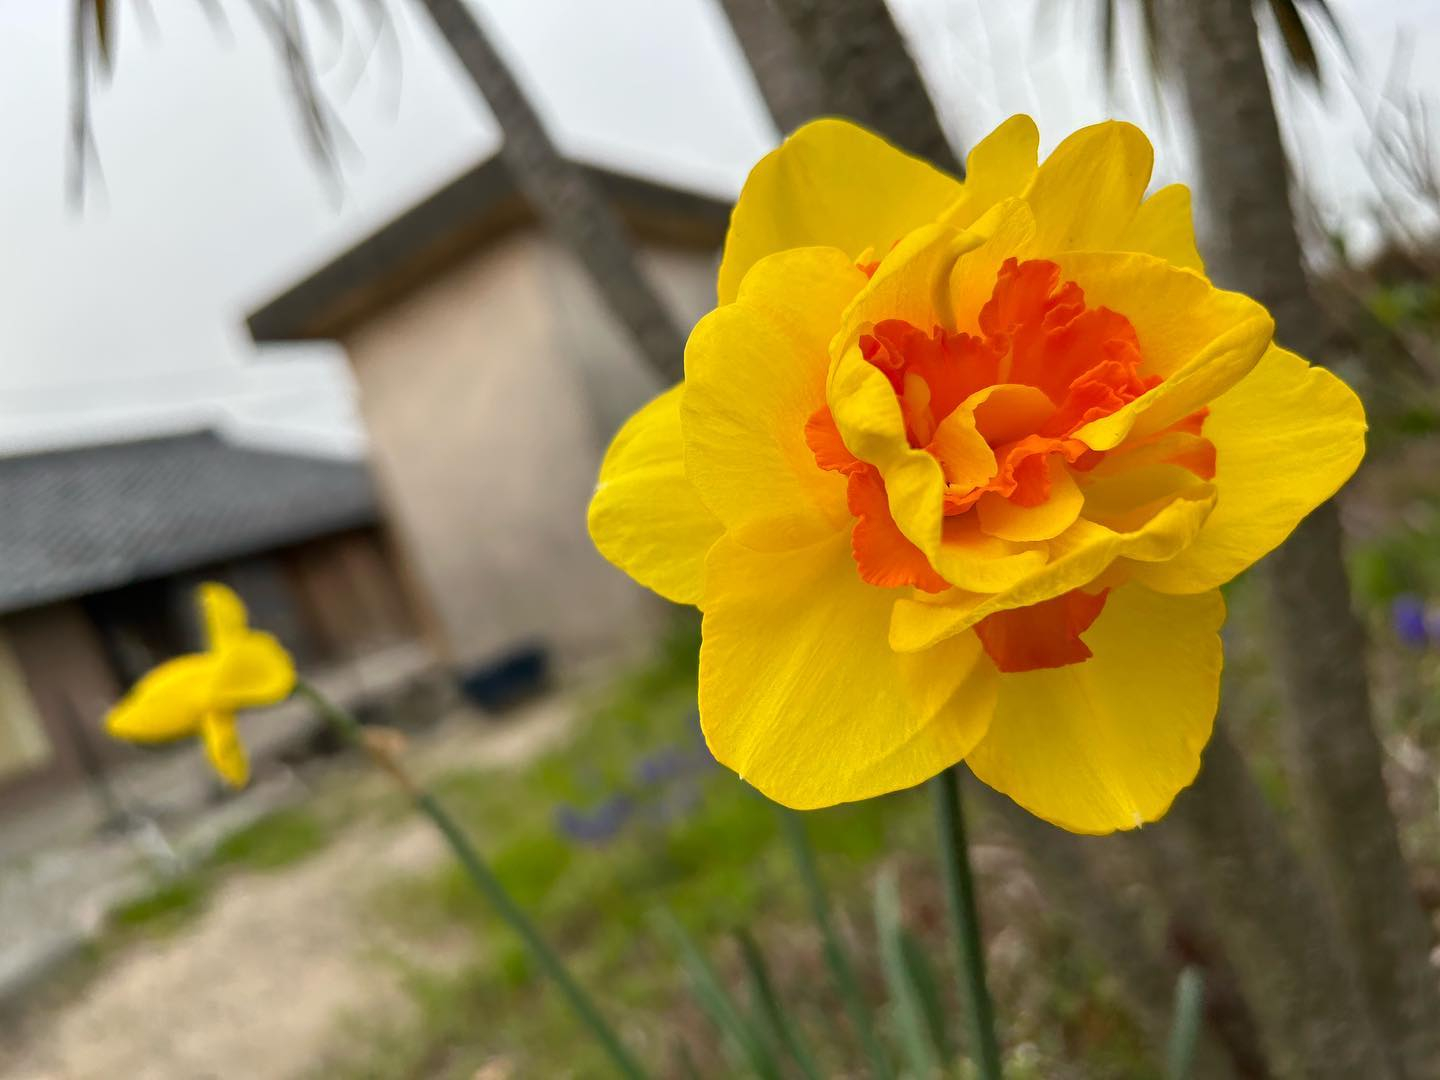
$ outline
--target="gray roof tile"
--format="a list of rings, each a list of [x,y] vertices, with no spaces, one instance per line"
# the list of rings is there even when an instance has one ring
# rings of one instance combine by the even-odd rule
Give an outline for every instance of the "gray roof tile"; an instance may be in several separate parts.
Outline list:
[[[377,511],[368,470],[361,464],[237,446],[208,431],[126,443],[116,443],[0,459],[0,612],[11,611],[242,556],[376,521]]]

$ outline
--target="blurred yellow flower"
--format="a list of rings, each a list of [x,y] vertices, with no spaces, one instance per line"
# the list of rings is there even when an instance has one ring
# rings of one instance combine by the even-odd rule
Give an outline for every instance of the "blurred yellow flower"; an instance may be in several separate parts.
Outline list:
[[[274,704],[290,696],[297,676],[290,656],[272,635],[248,629],[246,611],[240,598],[226,586],[206,582],[196,592],[206,640],[206,651],[168,660],[143,677],[105,717],[109,734],[131,742],[164,742],[200,734],[207,755],[219,775],[231,786],[242,787],[249,777],[248,757],[236,729],[236,709]]]
[[[963,758],[981,779],[1043,818],[1076,832],[1103,833],[1157,819],[1195,775],[1217,708],[1224,606],[1217,588],[1269,551],[1352,474],[1364,453],[1365,416],[1355,395],[1331,374],[1272,344],[1273,320],[1258,303],[1209,283],[1194,244],[1188,190],[1176,184],[1146,196],[1153,150],[1138,128],[1113,121],[1077,131],[1040,164],[1034,122],[1019,115],[974,147],[962,184],[846,122],[825,119],[803,127],[753,169],[734,211],[719,275],[719,307],[697,325],[686,350],[686,379],[632,416],[611,445],[589,513],[590,533],[604,556],[667,598],[701,607],[700,718],[714,755],[775,800],[800,809],[859,799],[919,783]]]

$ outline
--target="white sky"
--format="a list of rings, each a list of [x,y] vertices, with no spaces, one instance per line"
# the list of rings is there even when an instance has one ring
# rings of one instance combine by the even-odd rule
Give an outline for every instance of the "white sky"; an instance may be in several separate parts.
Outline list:
[[[244,436],[299,448],[356,453],[362,444],[342,356],[323,345],[255,351],[243,327],[243,314],[493,150],[497,137],[488,114],[407,0],[388,0],[400,41],[400,64],[373,62],[340,107],[355,149],[338,202],[307,156],[277,62],[246,4],[220,0],[231,13],[228,35],[208,23],[197,0],[150,0],[157,27],[148,33],[131,0],[120,0],[116,75],[92,100],[104,182],[93,182],[84,214],[74,213],[65,196],[70,4],[52,0],[0,0],[0,233],[6,241],[0,264],[0,452],[218,421]],[[732,193],[775,137],[714,0],[476,0],[563,145],[577,155],[719,193]],[[966,145],[1016,110],[1036,114],[1047,147],[1078,125],[1115,114],[1143,122],[1159,145],[1162,177],[1186,174],[1173,123],[1160,126],[1134,86],[1107,103],[1092,53],[1089,5],[1079,0],[892,0],[954,134]],[[1440,5],[1430,0],[1333,0],[1355,45],[1358,96],[1337,85],[1322,101],[1290,88],[1282,96],[1306,169],[1338,218],[1359,236],[1370,193],[1358,153],[1367,129],[1362,108],[1384,81],[1398,31],[1404,31],[1419,58],[1410,85],[1440,99]],[[312,33],[331,90],[343,92],[357,67],[367,27],[357,18],[343,46]]]

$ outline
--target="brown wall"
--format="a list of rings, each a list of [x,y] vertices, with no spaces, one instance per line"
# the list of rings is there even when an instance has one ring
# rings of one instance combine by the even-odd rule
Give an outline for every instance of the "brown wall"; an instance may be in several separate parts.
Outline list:
[[[659,389],[569,259],[532,230],[498,240],[353,330],[344,341],[356,374],[381,491],[399,547],[443,652],[459,664],[486,660],[519,641],[540,640],[551,645],[562,663],[604,654],[652,629],[658,609],[654,602],[596,554],[585,533],[585,512],[605,443],[621,419]],[[651,252],[646,255],[652,274],[687,326],[713,303],[713,257],[704,253]]]
[[[415,637],[416,627],[387,547],[376,529],[365,529],[318,539],[286,551],[282,556],[283,565],[317,647],[317,659],[334,661],[359,657],[372,650]]]
[[[4,616],[3,627],[10,650],[22,673],[40,721],[50,753],[32,772],[0,778],[0,797],[7,801],[77,778],[82,772],[70,724],[78,726],[98,755],[109,756],[115,749],[101,731],[101,718],[121,692],[97,632],[78,602],[63,602]]]
[[[55,751],[38,706],[35,701],[24,669],[10,642],[10,638],[4,626],[0,624],[0,785],[32,771],[45,768],[53,759]]]

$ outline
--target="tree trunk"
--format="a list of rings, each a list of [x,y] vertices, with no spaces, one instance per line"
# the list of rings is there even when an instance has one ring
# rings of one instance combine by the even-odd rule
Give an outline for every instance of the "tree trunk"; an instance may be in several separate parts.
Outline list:
[[[651,367],[666,381],[682,378],[685,335],[640,266],[635,248],[616,210],[602,195],[580,166],[562,156],[466,0],[419,0],[423,7],[493,113],[504,135],[499,154],[540,220],[580,262],[601,297],[627,330]]]
[[[772,119],[782,135],[787,135],[806,122],[826,113],[825,92],[817,72],[801,50],[801,46],[772,0],[720,0],[730,26],[743,53]]]
[[[883,0],[772,0],[817,71],[823,89],[825,110],[856,120],[911,153],[927,159],[959,176],[963,174],[962,164],[947,139],[919,71]]]
[[[1382,750],[1373,726],[1366,671],[1365,634],[1351,606],[1335,506],[1317,509],[1267,562],[1273,641],[1286,704],[1287,758],[1302,815],[1312,838],[1371,1010],[1381,1033],[1411,1078],[1440,1076],[1440,988],[1427,960],[1432,936],[1418,905],[1381,774]],[[1288,172],[1250,0],[1166,0],[1163,23],[1189,106],[1211,230],[1210,269],[1219,284],[1246,292],[1267,306],[1276,319],[1278,340],[1315,360],[1322,360],[1329,344],[1328,321],[1308,288],[1288,193]]]
[[[1334,947],[1333,915],[1299,861],[1226,731],[1217,725],[1195,784],[1181,793],[1166,819],[1152,829],[1173,830],[1185,853],[1185,862],[1203,894],[1203,901],[1259,1027],[1267,1061],[1276,1076],[1290,1080],[1385,1080],[1396,1076],[1364,1005],[1359,983],[1344,951]]]

